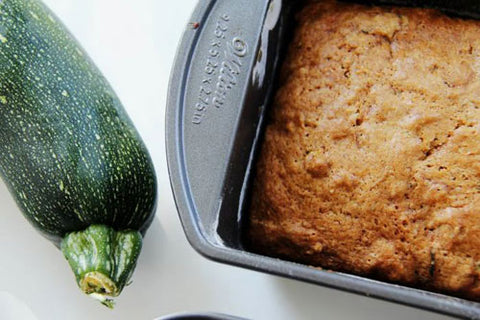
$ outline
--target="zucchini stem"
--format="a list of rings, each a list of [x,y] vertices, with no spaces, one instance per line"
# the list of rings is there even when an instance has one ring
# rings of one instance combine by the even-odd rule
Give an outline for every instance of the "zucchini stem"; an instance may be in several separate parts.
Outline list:
[[[118,296],[124,287],[128,284],[135,267],[142,245],[142,238],[139,232],[130,230],[126,231],[116,231],[112,228],[104,225],[92,225],[82,231],[69,233],[63,239],[61,243],[61,249],[71,268],[76,278],[78,285],[83,292],[110,308],[114,307],[114,300],[108,297],[114,297]]]
[[[90,293],[92,294],[87,295],[94,299],[99,301],[100,303],[109,308],[112,309],[114,308],[115,302],[113,299],[109,298],[102,294],[94,293]]]

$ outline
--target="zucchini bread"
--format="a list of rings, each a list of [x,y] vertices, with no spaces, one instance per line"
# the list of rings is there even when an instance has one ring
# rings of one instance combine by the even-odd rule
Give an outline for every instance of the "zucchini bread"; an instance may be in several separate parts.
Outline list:
[[[253,251],[318,267],[350,273],[459,296],[480,302],[480,21],[450,17],[432,9],[368,6],[327,1],[309,1],[296,16],[297,24],[280,74],[279,87],[270,112],[263,143],[256,167],[247,232],[247,244]]]

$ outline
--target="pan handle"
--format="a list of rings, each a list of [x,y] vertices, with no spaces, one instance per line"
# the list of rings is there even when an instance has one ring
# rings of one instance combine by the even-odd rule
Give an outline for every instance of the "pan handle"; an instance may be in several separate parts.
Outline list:
[[[166,133],[167,157],[172,188],[184,230],[193,247],[200,251],[207,246],[214,246],[225,241],[236,241],[239,222],[237,218],[246,171],[251,160],[252,148],[258,134],[259,124],[265,108],[267,91],[272,82],[269,74],[272,68],[268,57],[277,56],[276,47],[265,46],[270,39],[275,40],[273,34],[282,11],[282,0],[237,0],[233,1],[200,1],[185,31],[171,76],[166,117]],[[218,234],[229,235],[230,239],[222,239]]]

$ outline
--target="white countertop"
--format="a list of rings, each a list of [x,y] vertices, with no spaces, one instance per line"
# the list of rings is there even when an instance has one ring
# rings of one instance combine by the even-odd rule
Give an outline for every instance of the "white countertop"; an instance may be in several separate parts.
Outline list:
[[[251,319],[402,319],[450,319],[443,316],[395,304],[213,262],[201,257],[188,244],[180,224],[171,192],[166,164],[164,138],[164,118],[168,80],[177,45],[197,0],[179,0],[171,1],[149,0],[43,0],[64,22],[86,50],[113,86],[144,139],[155,163],[159,184],[159,200],[156,218],[146,236],[143,249],[131,285],[127,287],[118,299],[114,310],[109,310],[81,293],[65,260],[59,251],[32,228],[23,217],[3,184],[0,184],[0,198],[2,209],[0,221],[0,320],[27,319],[52,320],[60,319],[145,320],[182,311],[210,311],[226,313]]]

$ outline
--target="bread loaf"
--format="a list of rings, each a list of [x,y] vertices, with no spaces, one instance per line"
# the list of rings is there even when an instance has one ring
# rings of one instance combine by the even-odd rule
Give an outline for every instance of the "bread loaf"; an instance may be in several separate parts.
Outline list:
[[[270,114],[256,169],[247,234],[249,246],[254,251],[315,266],[451,294],[480,302],[480,22],[447,16],[431,9],[367,6],[326,1],[310,1],[297,15],[297,26],[281,71],[279,87]]]

